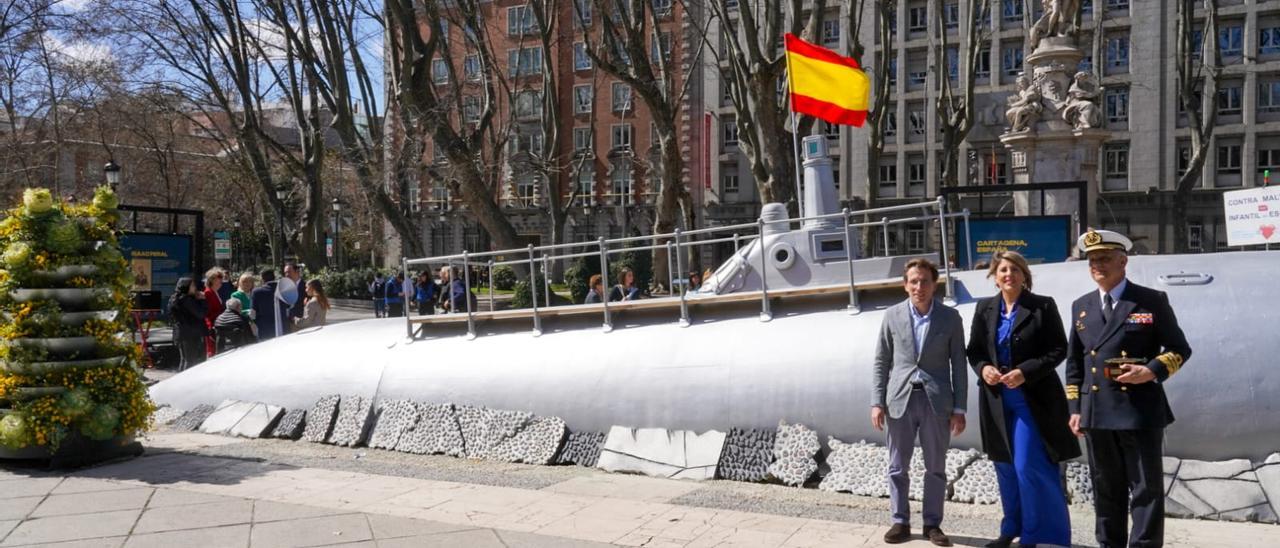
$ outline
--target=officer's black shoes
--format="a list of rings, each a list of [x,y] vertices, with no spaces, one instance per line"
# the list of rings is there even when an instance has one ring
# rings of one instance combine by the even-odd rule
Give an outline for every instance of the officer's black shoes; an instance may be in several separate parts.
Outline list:
[[[936,526],[931,527],[925,526],[922,533],[934,546],[947,547],[953,546],[948,536],[944,534],[940,528]]]
[[[892,525],[884,537],[884,542],[888,544],[898,544],[906,542],[911,539],[911,535],[909,525],[897,523]]]
[[[985,548],[1010,548],[1012,545],[1014,537],[1008,536],[1001,536],[996,539],[984,545]]]

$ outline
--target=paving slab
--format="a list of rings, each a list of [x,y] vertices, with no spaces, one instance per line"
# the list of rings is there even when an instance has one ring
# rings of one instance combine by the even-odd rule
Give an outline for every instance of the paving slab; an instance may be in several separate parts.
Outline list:
[[[316,518],[296,519],[254,524],[251,534],[251,545],[283,548],[315,546],[345,542],[355,542],[371,540],[372,535],[367,518],[361,514],[344,514]]]
[[[27,520],[16,527],[3,541],[0,546],[10,546],[56,542],[104,537],[120,536],[127,535],[142,510],[126,510],[122,511],[96,513],[89,518],[84,515],[75,515],[57,516]]]
[[[102,512],[144,508],[154,489],[150,488],[128,488],[123,490],[103,491],[48,496],[31,514],[32,518],[74,514],[88,514]]]
[[[512,545],[505,544],[494,530],[487,529],[468,529],[459,531],[433,535],[409,537],[396,539],[380,540],[377,543],[378,548],[420,548],[426,546],[464,546],[468,548],[511,548]]]
[[[176,547],[205,548],[228,548],[249,546],[251,525],[243,524],[220,527],[212,527],[133,535],[124,543],[124,548],[172,548]]]
[[[253,514],[253,500],[234,500],[227,502],[214,502],[201,504],[150,508],[144,511],[133,530],[136,533],[146,533],[215,527],[251,523]]]
[[[469,527],[453,524],[394,516],[381,515],[370,513],[367,517],[374,538],[378,540],[456,532],[469,529]]]
[[[119,536],[60,542],[43,544],[23,545],[22,548],[120,548],[126,541],[128,537],[124,536]]]
[[[3,488],[0,488],[0,499],[17,498],[46,495],[59,485],[63,478],[53,477],[51,478],[26,478],[16,479],[4,482]]]
[[[157,489],[146,506],[150,509],[178,506],[183,506],[219,502],[227,502],[245,499],[178,489]]]
[[[42,501],[44,497],[26,497],[7,499],[0,499],[0,520],[18,520],[25,519]],[[1,534],[0,538],[4,538]]]
[[[254,523],[266,523],[276,521],[283,521],[334,515],[345,513],[339,510],[318,507],[262,500],[254,501],[253,515],[252,519]]]
[[[90,478],[68,477],[63,480],[58,486],[51,491],[51,494],[56,495],[83,493],[129,489],[135,486],[107,480]]]

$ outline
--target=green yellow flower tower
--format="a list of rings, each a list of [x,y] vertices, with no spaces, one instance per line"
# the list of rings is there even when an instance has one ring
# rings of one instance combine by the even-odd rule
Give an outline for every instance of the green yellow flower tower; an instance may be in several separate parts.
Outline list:
[[[63,459],[83,461],[138,451],[134,436],[146,429],[154,411],[139,370],[140,350],[128,331],[131,273],[120,251],[115,233],[118,199],[108,187],[97,188],[91,203],[80,205],[56,203],[48,189],[27,189],[21,207],[12,209],[0,224],[0,452],[3,459]]]

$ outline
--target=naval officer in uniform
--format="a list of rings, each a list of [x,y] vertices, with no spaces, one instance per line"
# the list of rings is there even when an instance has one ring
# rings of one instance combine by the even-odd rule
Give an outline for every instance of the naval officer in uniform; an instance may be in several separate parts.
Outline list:
[[[1162,387],[1189,359],[1191,351],[1165,293],[1126,280],[1127,254],[1132,245],[1127,237],[1112,231],[1090,230],[1080,237],[1076,247],[1086,255],[1091,275],[1098,287],[1073,302],[1066,372],[1066,389],[1072,432],[1087,439],[1087,451],[1095,494],[1096,534],[1100,547],[1154,547],[1163,545],[1164,505],[1162,466],[1164,428],[1175,420]],[[1128,531],[1127,514],[1132,510],[1132,530]]]

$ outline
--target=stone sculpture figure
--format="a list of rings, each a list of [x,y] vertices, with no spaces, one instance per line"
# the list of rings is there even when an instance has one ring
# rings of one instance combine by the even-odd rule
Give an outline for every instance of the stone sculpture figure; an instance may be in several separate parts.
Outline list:
[[[1032,85],[1031,79],[1024,74],[1017,78],[1018,93],[1008,98],[1009,106],[1005,113],[1011,127],[1011,132],[1019,132],[1028,131],[1033,124],[1038,121],[1043,109],[1042,96],[1037,86]]]
[[[1074,35],[1076,31],[1075,18],[1081,7],[1080,0],[1041,0],[1043,14],[1031,28],[1029,37],[1031,50],[1034,51],[1042,38],[1058,36],[1064,37]]]
[[[1101,111],[1097,102],[1101,92],[1099,84],[1091,72],[1081,71],[1075,74],[1073,82],[1068,92],[1067,104],[1062,113],[1063,120],[1076,129],[1095,128],[1102,126]]]

